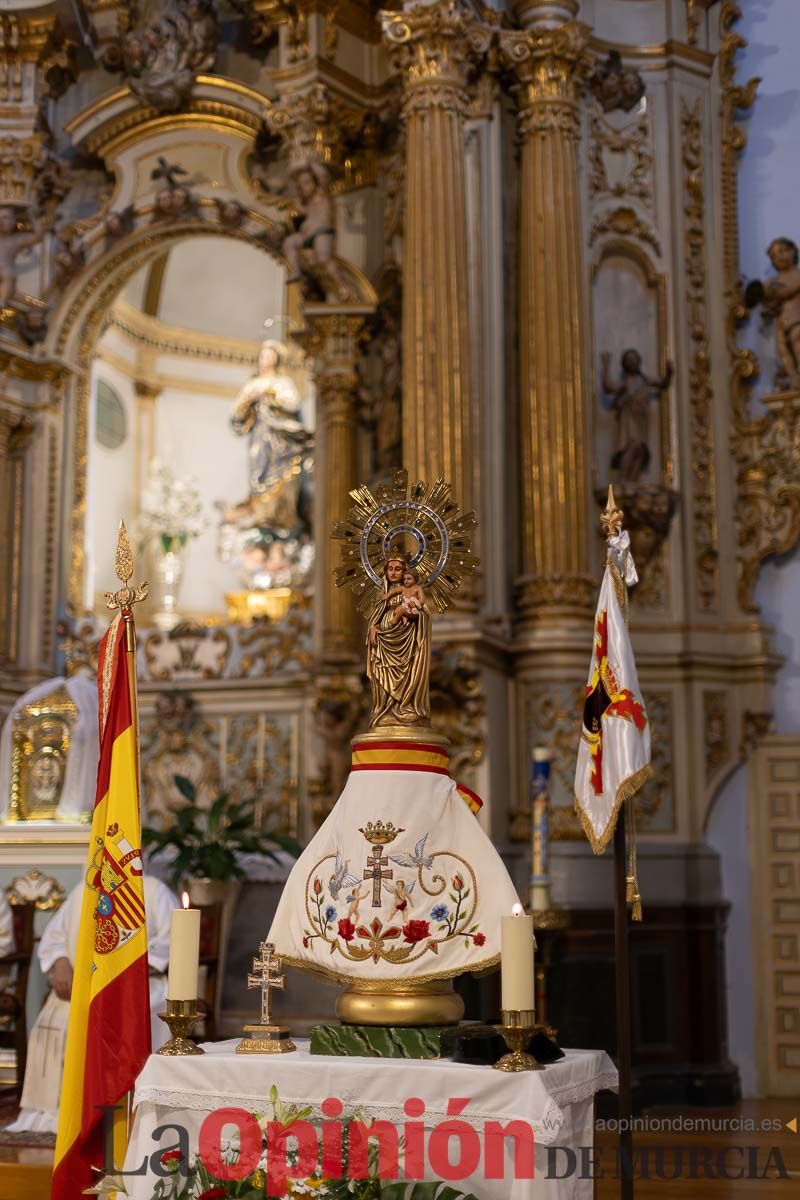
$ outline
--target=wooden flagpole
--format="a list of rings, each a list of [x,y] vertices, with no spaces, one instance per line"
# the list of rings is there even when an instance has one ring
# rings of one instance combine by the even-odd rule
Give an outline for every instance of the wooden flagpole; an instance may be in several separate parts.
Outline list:
[[[134,566],[132,550],[124,520],[120,519],[115,558],[115,572],[122,586],[116,593],[106,593],[107,606],[111,610],[118,609],[124,623],[125,647],[132,724],[134,737],[137,786],[141,814],[141,781],[139,747],[138,685],[136,666],[136,635],[133,611],[133,605],[147,598],[148,584],[131,587],[129,582],[133,576]],[[123,1159],[131,1131],[133,1094],[129,1092],[121,1099],[122,1110],[115,1121],[114,1130],[114,1166],[116,1170],[118,1152]]]
[[[627,890],[626,821],[625,805],[632,802],[626,799],[620,808],[614,834],[614,927],[616,974],[616,1008],[618,1087],[618,1167],[620,1183],[620,1200],[634,1200],[633,1159],[632,1051],[629,935]],[[622,526],[623,513],[616,505],[612,488],[609,484],[606,509],[601,515],[601,523],[607,540],[618,534]]]
[[[620,1193],[621,1200],[633,1200],[634,1192],[633,1171],[631,1011],[628,907],[626,897],[626,839],[624,805],[618,816],[614,837],[614,917],[616,973],[616,999],[619,1133],[618,1142]]]

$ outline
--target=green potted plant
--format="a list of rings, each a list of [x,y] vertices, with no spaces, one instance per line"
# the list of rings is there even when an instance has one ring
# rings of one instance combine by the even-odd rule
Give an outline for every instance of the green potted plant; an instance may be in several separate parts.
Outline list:
[[[255,809],[253,801],[236,801],[223,791],[208,808],[198,805],[195,786],[190,779],[176,774],[173,781],[187,803],[174,812],[174,822],[168,829],[142,828],[142,845],[153,855],[170,854],[169,878],[175,890],[188,892],[192,904],[202,906],[219,903],[221,907],[218,976],[224,978],[228,938],[242,880],[247,874],[237,859],[240,854],[256,853],[280,863],[279,849],[296,858],[302,851],[295,838],[254,829]]]

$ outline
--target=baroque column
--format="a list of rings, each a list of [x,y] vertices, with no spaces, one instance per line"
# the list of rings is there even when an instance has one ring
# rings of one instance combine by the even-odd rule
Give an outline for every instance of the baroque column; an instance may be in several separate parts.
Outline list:
[[[584,280],[581,251],[582,233],[578,183],[578,148],[581,92],[589,71],[588,27],[562,17],[578,11],[574,0],[556,5],[529,0],[522,16],[529,29],[500,33],[501,57],[516,76],[521,150],[520,182],[519,287],[521,522],[521,571],[517,583],[518,612],[524,625],[591,610],[596,586],[589,572],[590,530],[590,487],[584,364],[585,347]]]
[[[334,547],[329,534],[334,522],[345,518],[350,504],[349,491],[358,484],[357,439],[355,395],[358,384],[356,365],[359,341],[364,329],[367,310],[362,314],[331,311],[327,307],[307,305],[304,311],[309,333],[301,339],[313,357],[318,406],[317,414],[318,466],[315,506],[317,512],[316,529],[318,592],[321,610],[319,632],[321,661],[328,664],[349,664],[354,660],[357,623],[354,599],[349,589],[335,587],[333,583]]]
[[[20,584],[24,487],[24,456],[34,430],[34,423],[28,417],[0,408],[0,545],[3,549],[0,567],[0,669],[12,667],[16,663],[19,639],[20,601]]]
[[[492,31],[452,2],[448,4],[418,5],[397,13],[381,13],[384,36],[403,79],[407,143],[403,279],[403,459],[412,477],[430,482],[440,474],[451,483],[458,502],[468,512],[475,504],[475,422],[470,364],[466,200],[464,161],[464,121],[469,98],[467,84],[470,66],[487,51]]]

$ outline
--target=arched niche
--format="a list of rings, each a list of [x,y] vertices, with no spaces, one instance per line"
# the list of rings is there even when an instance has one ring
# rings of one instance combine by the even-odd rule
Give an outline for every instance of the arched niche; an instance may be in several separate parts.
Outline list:
[[[193,241],[202,255],[203,239],[225,237],[244,243],[282,269],[286,266],[280,250],[283,217],[292,200],[280,196],[268,204],[246,168],[267,99],[252,89],[232,81],[203,77],[187,112],[157,115],[137,105],[126,88],[111,93],[70,120],[65,130],[77,150],[102,157],[115,180],[109,204],[96,220],[88,222],[81,238],[82,263],[61,290],[51,312],[44,352],[63,365],[65,373],[66,443],[63,490],[66,527],[61,531],[69,552],[62,564],[60,595],[77,611],[83,610],[86,594],[86,526],[92,366],[95,350],[111,307],[130,279],[178,244]],[[159,194],[165,183],[157,174],[161,159],[184,168],[179,180],[191,192],[191,203],[185,210],[167,215],[159,211]],[[341,270],[356,304],[374,306],[375,292],[358,266],[339,260]],[[284,302],[277,311],[299,326],[303,324],[303,307],[298,284],[285,288]],[[124,229],[109,237],[107,214],[128,214]],[[253,295],[253,306],[263,308],[262,319],[276,315],[275,302]],[[225,205],[236,207],[239,218],[231,222]]]
[[[621,238],[605,240],[592,266],[592,371],[594,466],[597,482],[603,485],[615,476],[610,467],[616,434],[614,414],[603,405],[602,356],[605,351],[611,355],[610,372],[612,382],[620,378],[620,359],[626,349],[637,349],[642,356],[644,373],[650,378],[660,378],[666,370],[668,357],[665,281],[646,252],[636,243]],[[640,482],[672,486],[674,474],[671,435],[670,394],[669,389],[652,402],[649,415],[649,443],[652,458]]]

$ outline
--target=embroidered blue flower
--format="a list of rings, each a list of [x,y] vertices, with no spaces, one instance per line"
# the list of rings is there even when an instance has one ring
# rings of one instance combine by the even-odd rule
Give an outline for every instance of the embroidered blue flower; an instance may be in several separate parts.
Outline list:
[[[431,909],[431,918],[436,921],[443,921],[447,919],[449,915],[449,908],[444,904],[439,903]]]
[[[325,919],[327,923],[331,922],[335,919],[337,915],[337,911],[335,907],[329,905],[325,911]]]

